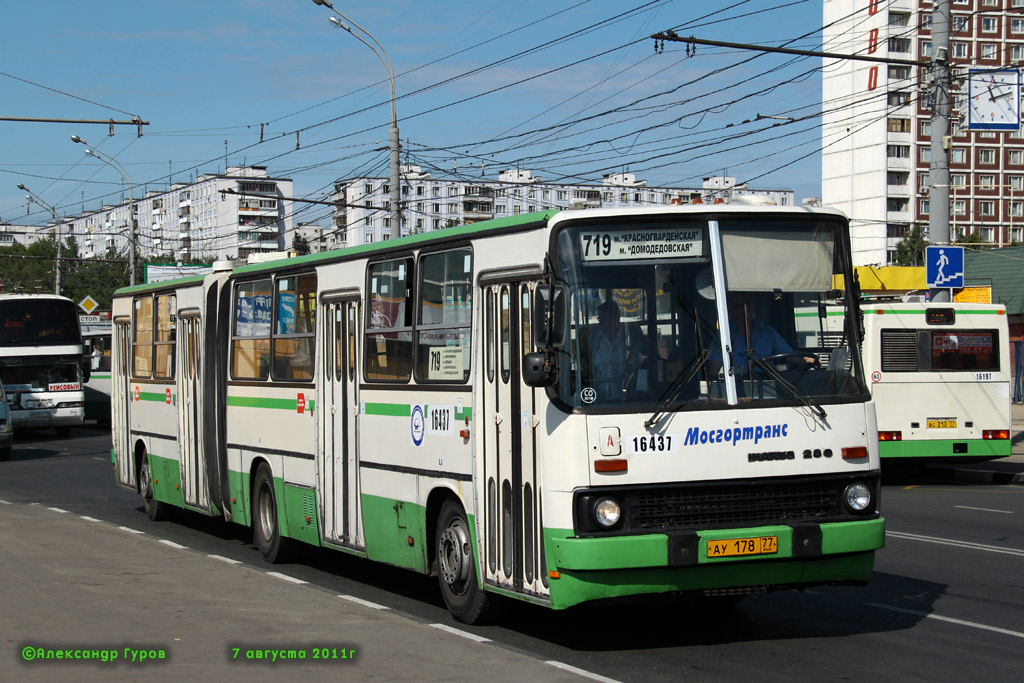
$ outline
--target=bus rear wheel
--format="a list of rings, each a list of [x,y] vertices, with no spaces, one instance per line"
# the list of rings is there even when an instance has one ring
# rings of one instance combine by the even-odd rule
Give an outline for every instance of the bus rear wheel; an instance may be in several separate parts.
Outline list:
[[[55,428],[56,436],[63,438],[70,436],[71,432],[71,426],[59,426]]]
[[[140,469],[138,477],[139,481],[140,491],[143,497],[145,511],[148,517],[152,521],[162,521],[168,518],[169,514],[169,506],[155,499],[153,489],[153,481],[147,453],[143,451]]]
[[[292,557],[293,547],[291,540],[281,536],[278,520],[278,506],[270,468],[266,463],[261,463],[257,469],[253,485],[252,511],[254,535],[254,542],[264,559],[270,563],[279,563],[286,562]]]
[[[439,515],[435,537],[437,572],[442,595],[449,610],[458,621],[469,624],[486,623],[494,616],[493,600],[481,589],[477,579],[477,569],[474,559],[470,530],[465,514],[454,500],[444,502]]]

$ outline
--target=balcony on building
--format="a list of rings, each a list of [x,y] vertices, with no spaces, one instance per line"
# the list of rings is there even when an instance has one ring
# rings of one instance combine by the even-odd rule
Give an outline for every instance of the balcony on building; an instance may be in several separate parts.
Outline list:
[[[598,190],[574,190],[571,199],[570,208],[575,209],[588,209],[601,208],[602,204],[601,192]]]
[[[462,210],[463,222],[468,223],[494,218],[493,208],[493,204],[490,200],[484,201],[473,199],[464,199],[462,202]],[[489,195],[492,192],[490,188],[478,188],[487,190]]]

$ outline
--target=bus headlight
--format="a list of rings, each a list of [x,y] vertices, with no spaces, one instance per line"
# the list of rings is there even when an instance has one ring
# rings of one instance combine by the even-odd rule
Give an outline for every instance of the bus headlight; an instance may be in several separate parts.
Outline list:
[[[621,511],[618,502],[611,498],[606,497],[599,500],[594,507],[594,518],[601,527],[606,528],[610,528],[614,526],[619,522],[621,515]]]
[[[860,482],[855,482],[848,485],[844,491],[843,495],[843,499],[846,505],[851,511],[858,512],[862,512],[869,508],[873,499],[869,488],[864,484]]]

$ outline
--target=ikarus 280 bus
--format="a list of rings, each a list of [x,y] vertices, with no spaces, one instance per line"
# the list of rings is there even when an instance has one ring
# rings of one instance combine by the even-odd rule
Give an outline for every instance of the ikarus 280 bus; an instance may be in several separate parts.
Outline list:
[[[751,592],[827,584],[863,584],[871,578],[875,551],[883,546],[875,417],[855,335],[796,336],[796,315],[834,297],[833,276],[852,282],[847,218],[833,210],[717,205],[533,213],[303,257],[224,267],[207,276],[121,289],[113,299],[113,455],[118,483],[140,493],[151,518],[182,507],[252,527],[255,543],[268,562],[282,561],[299,541],[437,576],[446,604],[457,619],[474,623],[488,618],[497,595],[560,609],[607,597],[686,592],[731,600]]]

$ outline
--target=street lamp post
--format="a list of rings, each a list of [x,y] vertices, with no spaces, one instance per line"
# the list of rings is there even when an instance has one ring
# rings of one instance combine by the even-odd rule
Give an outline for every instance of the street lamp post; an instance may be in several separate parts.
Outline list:
[[[88,147],[88,142],[76,135],[72,135],[70,140],[87,146],[85,153],[104,162],[119,171],[128,187],[129,195],[129,267],[130,285],[136,285],[136,262],[137,236],[135,212],[132,183],[127,173],[121,164],[111,156]]]
[[[399,166],[400,156],[400,142],[396,111],[395,79],[394,72],[390,59],[385,49],[375,37],[358,24],[338,11],[329,0],[312,0],[315,4],[327,7],[342,19],[331,17],[330,22],[337,28],[344,29],[373,51],[385,67],[389,78],[391,95],[391,122],[389,130],[390,178],[390,196],[392,223],[392,235],[401,236],[401,220],[400,199],[401,195]],[[372,40],[373,46],[361,36],[353,31],[349,23]]]
[[[24,184],[20,183],[16,186],[21,190],[27,192],[27,198],[30,202],[34,201],[50,211],[55,224],[57,239],[57,247],[55,277],[55,295],[61,295],[61,275],[62,243],[61,224],[57,216],[55,208],[41,199],[41,198],[30,190]]]

